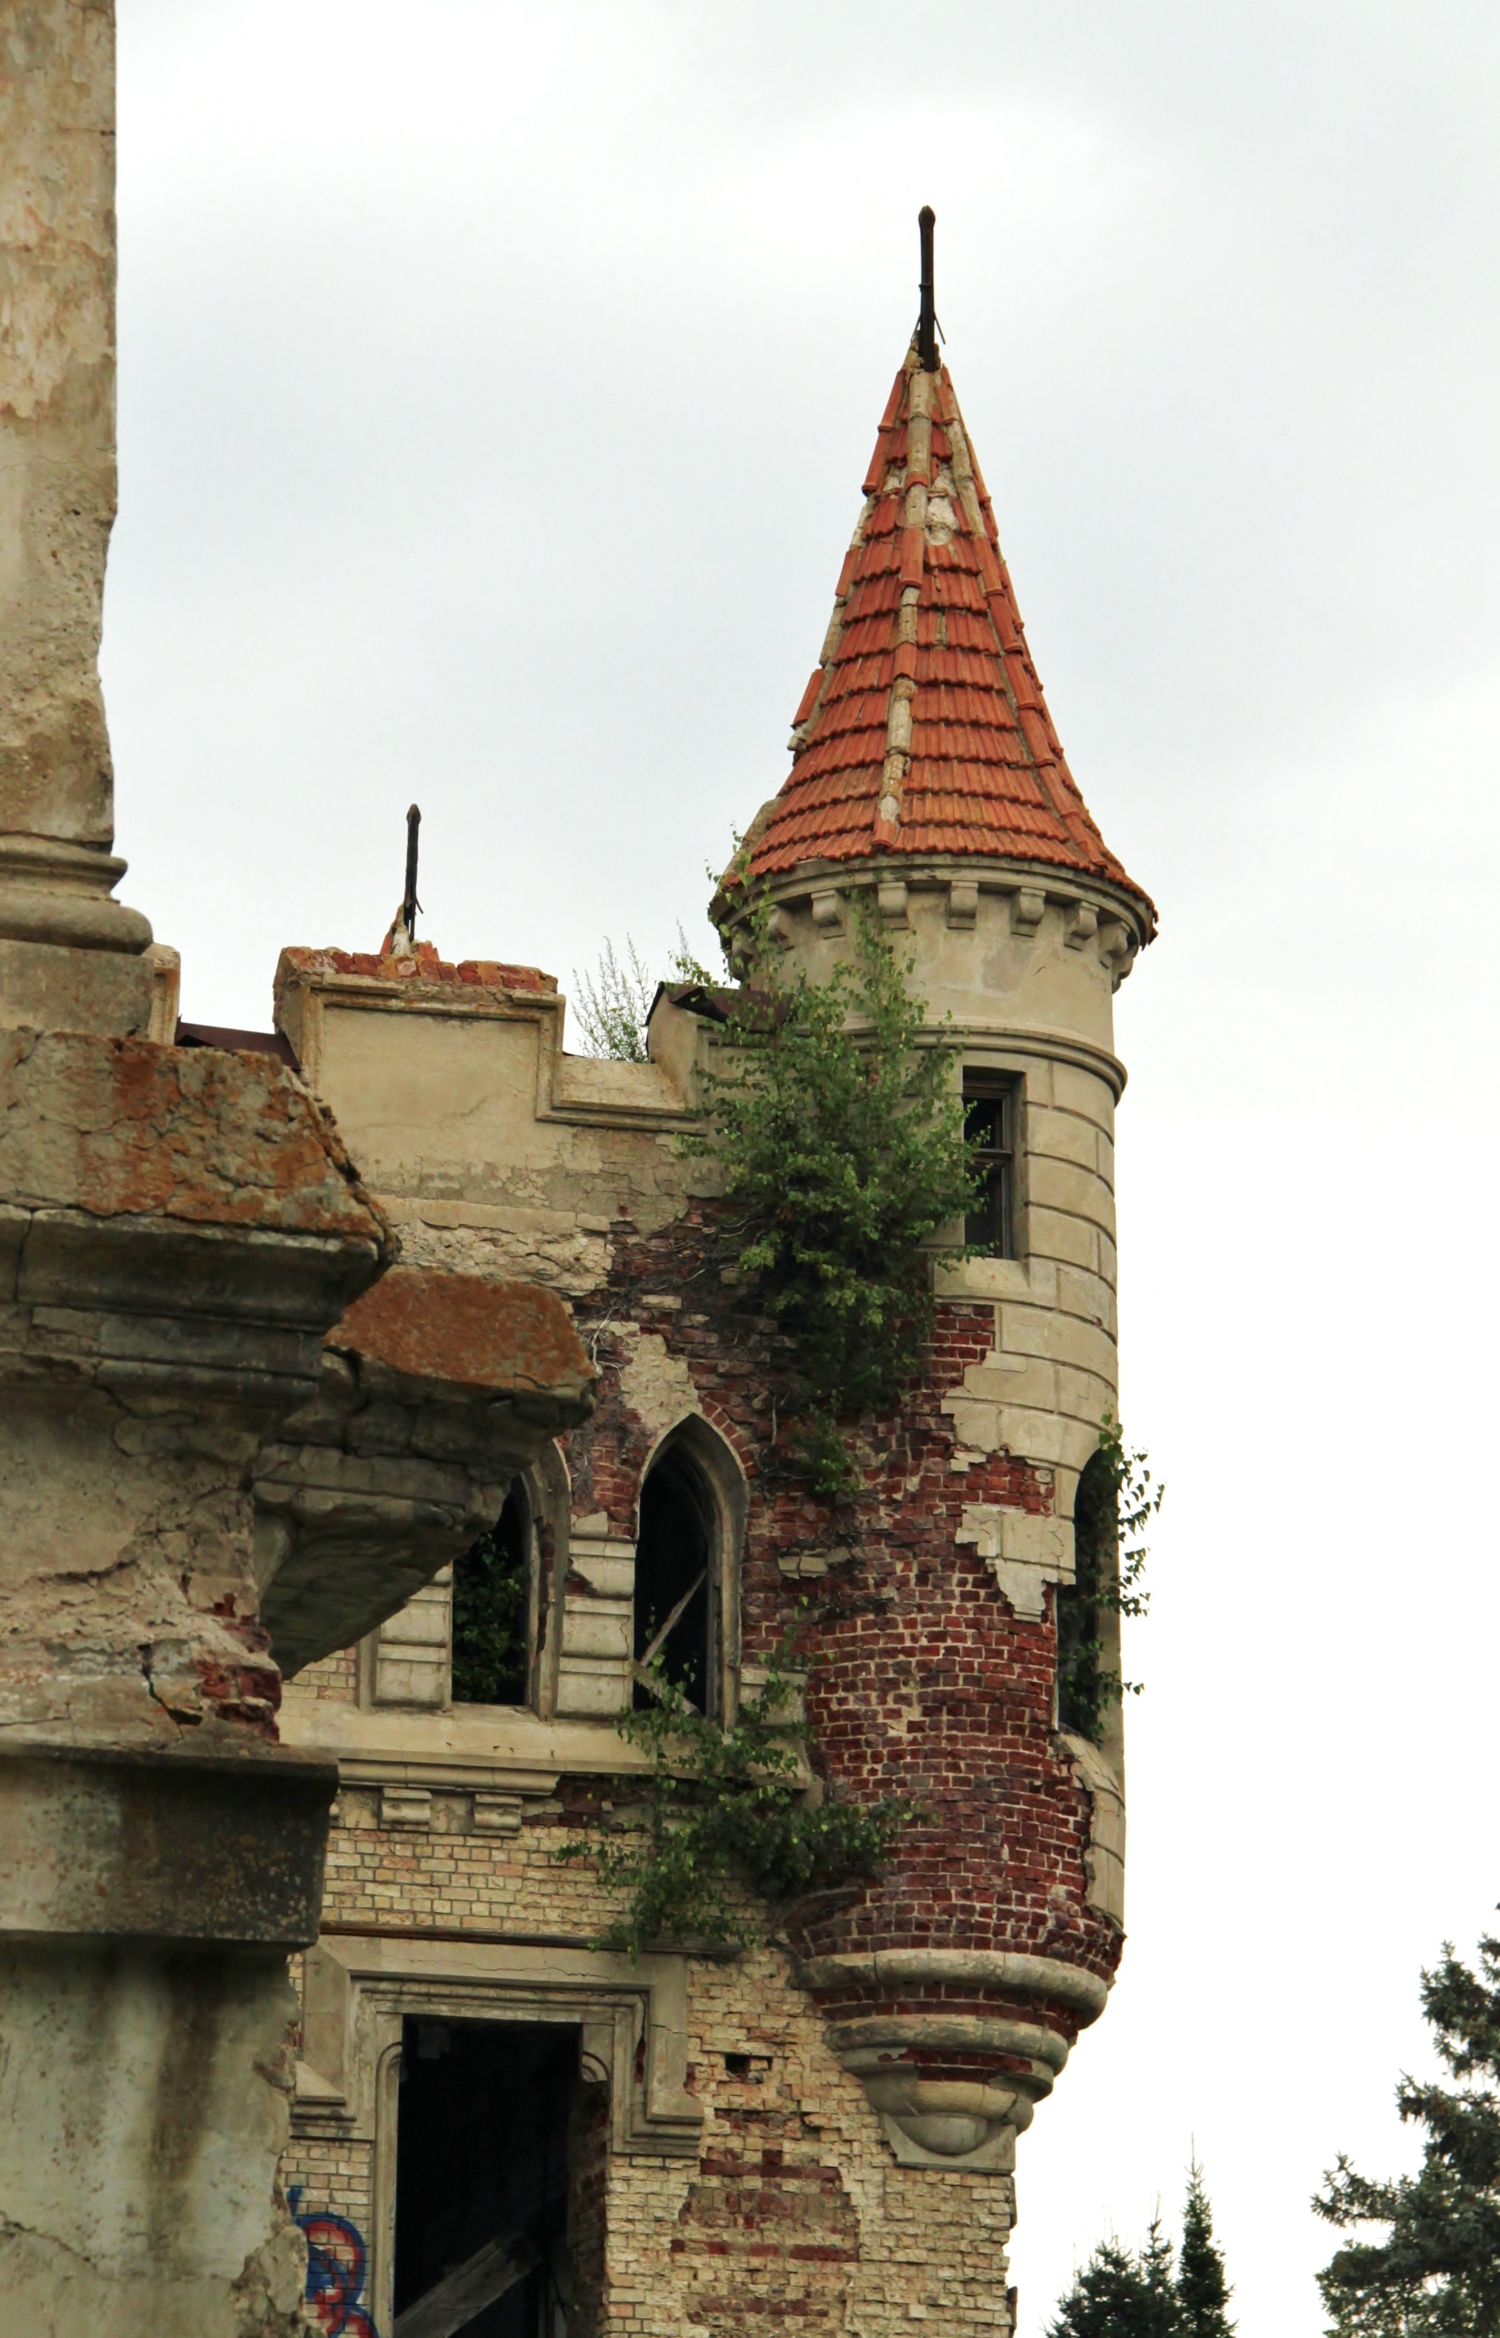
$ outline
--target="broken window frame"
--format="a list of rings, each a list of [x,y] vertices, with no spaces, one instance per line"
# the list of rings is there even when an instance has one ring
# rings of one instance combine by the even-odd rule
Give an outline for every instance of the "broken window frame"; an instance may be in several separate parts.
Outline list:
[[[521,1628],[525,1638],[518,1669],[522,1694],[505,1700],[462,1697],[458,1692],[458,1602],[460,1571],[472,1556],[477,1544],[454,1562],[450,1617],[450,1655],[449,1706],[466,1710],[535,1710],[538,1690],[539,1617],[543,1591],[537,1504],[526,1472],[513,1478],[491,1533],[498,1535],[509,1510],[517,1513],[520,1564],[524,1572]]]
[[[731,1727],[738,1713],[740,1649],[739,1579],[748,1497],[743,1467],[728,1440],[702,1415],[694,1413],[681,1420],[656,1444],[640,1480],[642,1496],[654,1470],[670,1457],[687,1463],[692,1473],[706,1528],[706,1567],[709,1610],[706,1622],[708,1715]],[[637,1660],[648,1651],[666,1619],[659,1618],[650,1636],[643,1638],[633,1619],[640,1614],[638,1579],[632,1601],[632,1653]],[[636,1551],[639,1568],[641,1505],[638,1499]]]
[[[643,1477],[638,1508],[635,1581],[632,1608],[633,1667],[638,1704],[647,1698],[643,1676],[649,1661],[670,1649],[683,1624],[695,1619],[692,1612],[702,1598],[702,1627],[694,1623],[693,1639],[697,1643],[701,1629],[703,1696],[700,1708],[710,1720],[721,1718],[724,1704],[721,1614],[723,1538],[714,1487],[685,1438],[674,1434],[657,1448]],[[659,1474],[669,1473],[682,1481],[687,1501],[696,1513],[702,1540],[702,1564],[665,1613],[644,1612],[643,1553],[647,1540],[646,1517],[650,1487]],[[668,1659],[668,1678],[676,1677]]]

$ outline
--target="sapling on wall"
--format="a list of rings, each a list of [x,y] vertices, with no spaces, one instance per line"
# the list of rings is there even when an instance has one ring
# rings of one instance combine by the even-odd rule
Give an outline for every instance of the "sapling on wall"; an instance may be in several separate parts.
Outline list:
[[[752,979],[721,1041],[733,1058],[725,1072],[710,1071],[702,1123],[686,1147],[715,1162],[724,1180],[723,1245],[760,1307],[791,1339],[791,1452],[817,1492],[837,1499],[857,1492],[862,1476],[846,1431],[860,1416],[891,1412],[922,1365],[935,1315],[930,1241],[973,1206],[974,1184],[954,1045],[924,1023],[923,1001],[910,989],[911,962],[898,959],[871,906],[859,900],[849,910],[853,951],[823,984],[782,962],[759,911],[750,911]]]
[[[785,1724],[792,1686],[787,1671],[794,1625],[768,1666],[765,1681],[728,1727],[703,1715],[668,1677],[662,1657],[642,1668],[650,1701],[618,1717],[620,1733],[650,1753],[654,1764],[642,1805],[632,1812],[603,1814],[591,1834],[557,1852],[561,1863],[590,1859],[606,1889],[626,1895],[624,1908],[599,1935],[599,1945],[635,1954],[660,1941],[723,1947],[749,1946],[761,1936],[755,1903],[782,1904],[875,1872],[914,1807],[897,1797],[861,1805],[809,1796],[803,1762]]]

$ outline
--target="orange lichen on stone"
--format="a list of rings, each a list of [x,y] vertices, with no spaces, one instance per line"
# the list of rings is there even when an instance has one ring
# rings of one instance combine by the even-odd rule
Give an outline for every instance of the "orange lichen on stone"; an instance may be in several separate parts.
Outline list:
[[[0,1034],[0,1189],[19,1207],[69,1207],[103,1217],[154,1214],[171,1220],[363,1241],[385,1248],[388,1232],[374,1203],[362,1188],[330,1117],[292,1072],[271,1055],[168,1047],[140,1039],[12,1028]]]
[[[325,1337],[325,1346],[414,1379],[514,1395],[545,1394],[582,1407],[596,1376],[568,1311],[556,1294],[534,1285],[399,1265],[359,1298]]]

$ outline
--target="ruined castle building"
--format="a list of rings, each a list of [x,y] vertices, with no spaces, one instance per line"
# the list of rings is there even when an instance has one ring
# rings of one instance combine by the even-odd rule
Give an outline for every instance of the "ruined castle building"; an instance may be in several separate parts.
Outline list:
[[[930,1024],[947,1026],[985,1166],[968,1240],[989,1254],[935,1268],[941,1305],[928,1369],[892,1418],[858,1425],[865,1483],[850,1503],[819,1501],[785,1465],[786,1352],[723,1259],[718,1176],[679,1146],[734,994],[684,984],[658,994],[645,1064],[569,1055],[556,983],[530,967],[446,960],[398,927],[383,954],[289,948],[277,969],[277,1024],[339,1125],[408,1270],[531,1281],[565,1297],[599,1376],[596,1409],[513,1481],[488,1536],[347,1650],[303,1663],[285,1692],[283,1735],[337,1762],[341,1782],[321,1940],[306,1960],[299,2098],[287,2168],[308,2226],[318,2310],[424,2338],[472,2326],[506,2236],[551,2209],[549,2253],[479,2328],[512,2334],[836,2332],[891,2338],[922,2320],[957,2338],[1005,2332],[1015,2144],[1105,2002],[1122,1943],[1123,1773],[1118,1710],[1058,1694],[1058,1634],[1111,1636],[1086,1590],[1109,1563],[1112,1497],[1098,1432],[1117,1402],[1112,1120],[1125,1075],[1113,1049],[1112,995],[1154,927],[1151,904],[1104,845],[1064,761],[1030,660],[979,469],[930,339],[905,360],[884,413],[826,643],[797,713],[789,779],[756,820],[715,908],[733,951],[745,949],[747,867],[769,904],[770,945],[823,978],[870,912],[911,960]],[[876,1879],[759,1915],[766,1945],[714,1958],[667,1939],[634,1962],[596,1945],[614,1908],[589,1862],[558,1862],[601,1802],[625,1817],[645,1758],[615,1728],[651,1634],[684,1596],[672,1662],[705,1712],[731,1715],[800,1611],[808,1758],[827,1795],[905,1795],[922,1808]],[[362,1449],[395,1454],[400,1438],[372,1413]]]

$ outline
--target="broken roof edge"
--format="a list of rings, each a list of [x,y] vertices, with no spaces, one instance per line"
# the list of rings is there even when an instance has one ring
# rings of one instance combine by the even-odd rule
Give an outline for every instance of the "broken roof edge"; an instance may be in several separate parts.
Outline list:
[[[584,1349],[570,1311],[556,1293],[540,1284],[491,1278],[397,1261],[345,1310],[339,1321],[324,1334],[324,1347],[390,1371],[412,1382],[525,1399],[551,1399],[559,1428],[576,1426],[592,1411],[597,1369]]]
[[[557,996],[558,978],[534,967],[508,962],[467,959],[455,962],[442,959],[433,944],[419,941],[413,954],[351,952],[332,946],[318,948],[290,945],[281,950],[275,977],[278,990],[287,979],[316,977],[375,981],[402,986],[509,990],[533,996]]]

